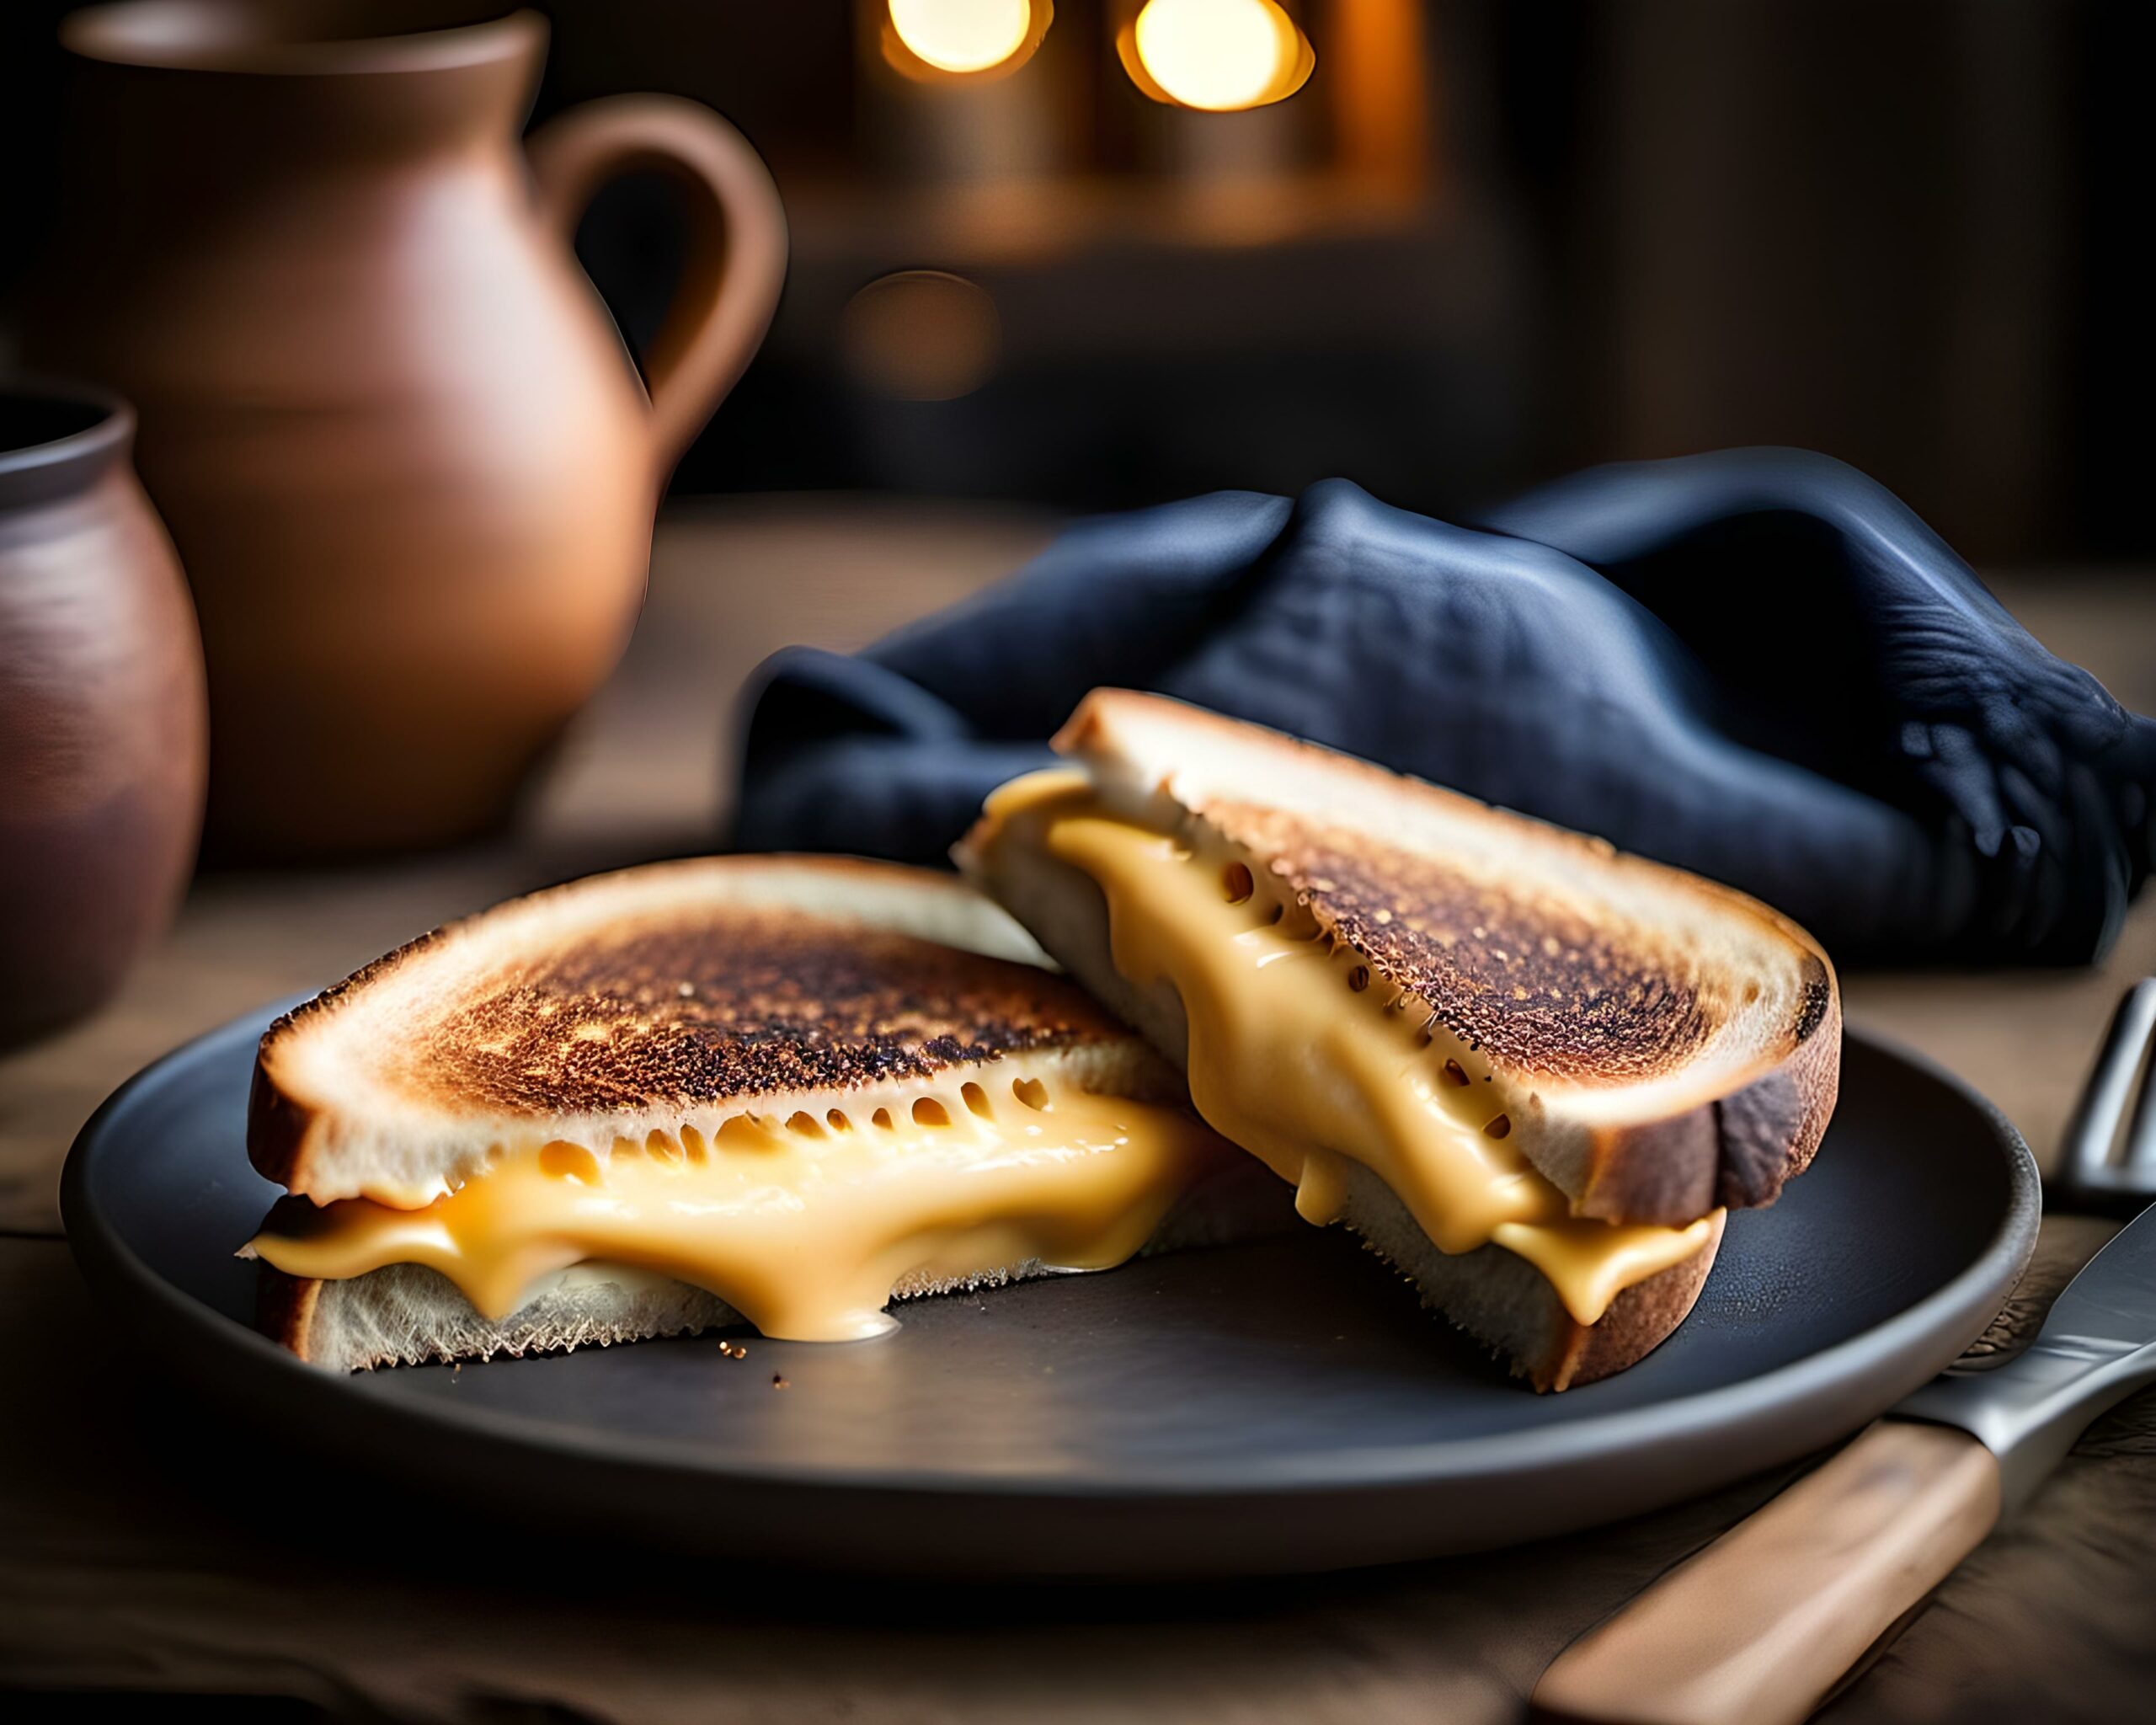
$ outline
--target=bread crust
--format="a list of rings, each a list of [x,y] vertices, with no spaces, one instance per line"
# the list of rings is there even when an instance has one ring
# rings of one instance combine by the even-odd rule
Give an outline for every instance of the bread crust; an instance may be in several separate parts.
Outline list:
[[[1583,1326],[1561,1308],[1550,1347],[1540,1359],[1528,1364],[1524,1371],[1539,1391],[1553,1391],[1593,1382],[1631,1367],[1673,1334],[1690,1314],[1717,1257],[1724,1231],[1724,1218],[1717,1215],[1710,1242],[1692,1257],[1623,1290],[1597,1323]]]
[[[266,1263],[259,1264],[256,1292],[256,1318],[258,1330],[309,1364],[319,1363],[309,1349],[317,1307],[323,1284],[319,1279],[296,1278],[284,1274]]]
[[[1838,984],[1828,954],[1795,922],[1742,893],[1580,835],[1289,737],[1156,696],[1106,689],[1090,694],[1054,740],[1054,748],[1086,763],[1098,782],[1169,801],[1242,853],[1253,872],[1274,877],[1319,923],[1525,1091],[1545,1097],[1553,1119],[1580,1106],[1582,1153],[1564,1168],[1547,1167],[1581,1216],[1625,1223],[1687,1224],[1714,1208],[1768,1205],[1814,1156],[1838,1096],[1841,1017]],[[1760,1028],[1757,1046],[1737,1067],[1692,1078],[1687,1062],[1705,1033],[1746,1007],[1700,979],[1668,975],[1662,953],[1579,928],[1581,916],[1559,908],[1571,880],[1605,886],[1630,901],[1680,908],[1702,925],[1725,924],[1796,975],[1782,1021]],[[1486,873],[1472,884],[1473,940],[1449,927],[1443,943],[1403,936],[1444,877],[1414,855],[1416,834],[1431,829],[1482,838],[1537,868],[1552,891],[1517,875],[1494,886]],[[1591,1039],[1567,1033],[1579,1013],[1623,990],[1646,1003],[1629,1014],[1604,1012]],[[1609,1097],[1629,1086],[1652,1089],[1652,1109],[1636,1118],[1610,1117]],[[1434,906],[1430,920],[1463,921],[1456,898]],[[986,822],[961,851],[987,841]]]
[[[1344,1219],[1346,1226],[1416,1286],[1423,1301],[1499,1356],[1513,1375],[1526,1380],[1539,1393],[1556,1393],[1615,1375],[1640,1362],[1676,1332],[1696,1304],[1716,1258],[1724,1232],[1724,1218],[1717,1214],[1710,1237],[1699,1252],[1623,1290],[1595,1323],[1582,1324],[1565,1308],[1552,1286],[1533,1267],[1493,1245],[1452,1260],[1438,1256],[1388,1194],[1365,1192]]]

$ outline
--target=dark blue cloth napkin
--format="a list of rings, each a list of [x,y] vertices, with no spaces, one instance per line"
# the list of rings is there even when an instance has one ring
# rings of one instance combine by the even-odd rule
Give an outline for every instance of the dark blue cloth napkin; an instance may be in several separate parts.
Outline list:
[[[2090,676],[2048,654],[1992,598],[1967,565],[1892,494],[1843,463],[1799,451],[1745,450],[1587,471],[1456,526],[1388,507],[1342,479],[1315,484],[1297,499],[1234,492],[1075,525],[1027,569],[975,597],[851,656],[794,649],[770,660],[753,688],[736,844],[940,861],[995,783],[1048,760],[1044,740],[1097,685],[1155,690],[1324,743],[1731,883],[1788,911],[1843,959],[2089,961],[2106,948],[2148,867],[2156,722],[2127,713]]]

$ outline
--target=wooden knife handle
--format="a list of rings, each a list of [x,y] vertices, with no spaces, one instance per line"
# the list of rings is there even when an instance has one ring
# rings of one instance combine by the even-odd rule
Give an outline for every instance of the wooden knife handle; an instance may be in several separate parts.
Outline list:
[[[1954,1428],[1889,1418],[1875,1424],[1823,1465],[1665,1576],[1556,1658],[1537,1685],[1530,1706],[1534,1717],[1648,1725],[1796,1725],[1808,1717],[1845,1672],[1922,1601],[1997,1523],[2001,1503],[1999,1464],[1976,1439]]]

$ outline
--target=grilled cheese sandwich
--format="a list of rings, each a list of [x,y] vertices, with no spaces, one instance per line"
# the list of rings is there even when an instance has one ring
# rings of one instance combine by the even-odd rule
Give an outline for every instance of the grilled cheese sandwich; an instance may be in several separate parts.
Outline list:
[[[1097,692],[1057,741],[1079,764],[1019,779],[993,794],[959,859],[1072,972],[1184,1067],[1199,1114],[1294,1187],[1306,1220],[1345,1221],[1410,1274],[1428,1295],[1545,1389],[1621,1370],[1668,1334],[1697,1297],[1732,1204],[1764,1202],[1809,1158],[1831,1107],[1839,1019],[1830,966],[1801,931],[1740,895],[1384,771],[1156,697]]]
[[[1082,872],[1103,891],[1117,972],[1141,987],[1172,986],[1188,1021],[1186,1064],[1193,1102],[1206,1119],[1295,1187],[1298,1213],[1320,1226],[1340,1220],[1347,1197],[1344,1158],[1366,1166],[1393,1191],[1441,1252],[1458,1255],[1493,1242],[1540,1268],[1580,1324],[1596,1323],[1620,1291],[1695,1254],[1716,1230],[1718,1214],[1677,1227],[1652,1223],[1618,1226],[1572,1216],[1564,1195],[1519,1153],[1507,1105],[1492,1097],[1487,1064],[1396,985],[1377,980],[1354,949],[1321,931],[1305,910],[1259,884],[1219,841],[1193,834],[1192,842],[1114,815],[1081,773],[1049,772],[1013,782],[990,800],[990,820],[1038,819],[1047,853]]]
[[[830,860],[741,858],[632,870],[510,904],[397,953],[273,1027],[261,1046],[249,1136],[257,1166],[290,1188],[246,1250],[265,1265],[272,1328],[302,1355],[338,1367],[539,1348],[747,1321],[768,1336],[819,1341],[859,1338],[889,1327],[892,1299],[1123,1262],[1148,1246],[1214,1229],[1235,1201],[1183,1204],[1209,1182],[1235,1187],[1246,1161],[1193,1116],[1166,1065],[1066,980],[1028,961],[1038,953],[1003,916],[955,881],[909,869]]]

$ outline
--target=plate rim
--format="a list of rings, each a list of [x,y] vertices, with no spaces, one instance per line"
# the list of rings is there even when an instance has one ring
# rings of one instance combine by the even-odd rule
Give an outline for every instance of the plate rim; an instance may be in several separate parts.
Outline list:
[[[189,1039],[130,1076],[97,1108],[75,1136],[61,1173],[60,1206],[67,1240],[88,1283],[130,1329],[141,1322],[114,1292],[117,1284],[208,1342],[227,1367],[269,1374],[263,1385],[334,1409],[357,1395],[375,1416],[446,1439],[504,1445],[558,1459],[687,1473],[714,1485],[916,1498],[1132,1503],[1317,1498],[1593,1467],[1671,1433],[1737,1432],[1815,1402],[1822,1392],[1865,1381],[1865,1364],[1897,1359],[1954,1317],[1983,1309],[1960,1347],[1980,1332],[2020,1277],[2034,1250],[2042,1212],[2040,1174],[2025,1140],[1996,1104],[1956,1074],[1895,1039],[1844,1025],[1844,1040],[1913,1070],[1974,1108],[2006,1167],[2009,1195],[1985,1247],[1951,1278],[1879,1323],[1786,1365],[1706,1391],[1524,1430],[1322,1452],[1319,1455],[1138,1467],[1107,1477],[1049,1472],[989,1472],[920,1466],[857,1466],[728,1460],[691,1440],[616,1431],[444,1400],[408,1400],[373,1387],[369,1374],[334,1374],[308,1365],[163,1277],[139,1256],[92,1194],[94,1169],[118,1137],[107,1124],[171,1068],[208,1055],[211,1045],[258,1037],[271,1018],[312,996],[303,993],[238,1016]],[[1880,1404],[1882,1408],[1924,1380],[1918,1378]]]

